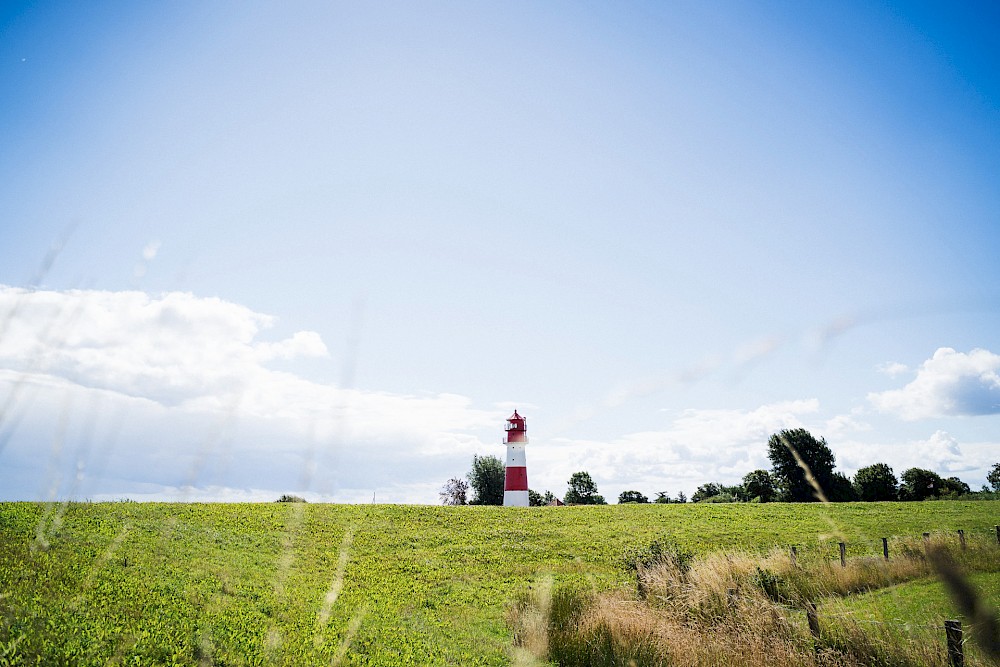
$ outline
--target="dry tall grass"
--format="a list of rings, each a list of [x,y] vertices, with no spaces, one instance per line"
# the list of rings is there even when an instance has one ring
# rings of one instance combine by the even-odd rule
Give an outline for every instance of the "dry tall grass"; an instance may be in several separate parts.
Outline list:
[[[895,627],[861,624],[850,619],[823,620],[819,637],[810,632],[804,610],[806,605],[822,598],[872,590],[932,574],[933,566],[923,554],[927,544],[911,543],[896,560],[854,559],[843,568],[838,561],[794,565],[786,552],[773,552],[765,557],[739,553],[718,553],[695,559],[657,548],[660,557],[636,565],[637,595],[621,591],[600,594],[573,587],[543,588],[521,597],[512,607],[509,617],[520,652],[539,662],[549,660],[564,667],[650,665],[751,667],[798,666],[947,666],[947,655],[941,638],[904,632]],[[997,568],[997,548],[979,554],[969,550],[956,555],[977,570]]]

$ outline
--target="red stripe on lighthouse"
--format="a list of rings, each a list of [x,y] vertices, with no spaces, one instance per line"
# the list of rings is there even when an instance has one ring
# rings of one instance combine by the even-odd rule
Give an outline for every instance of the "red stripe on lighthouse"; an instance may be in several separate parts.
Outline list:
[[[528,487],[526,467],[507,467],[505,477],[505,491],[527,491]]]

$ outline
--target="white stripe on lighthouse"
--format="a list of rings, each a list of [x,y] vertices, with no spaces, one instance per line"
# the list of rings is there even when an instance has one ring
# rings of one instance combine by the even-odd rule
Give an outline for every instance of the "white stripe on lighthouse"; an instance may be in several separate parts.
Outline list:
[[[523,507],[529,507],[529,497],[527,489],[522,491],[504,491],[504,506]]]
[[[507,451],[507,456],[506,467],[526,467],[526,463],[525,450],[523,445],[508,444]]]

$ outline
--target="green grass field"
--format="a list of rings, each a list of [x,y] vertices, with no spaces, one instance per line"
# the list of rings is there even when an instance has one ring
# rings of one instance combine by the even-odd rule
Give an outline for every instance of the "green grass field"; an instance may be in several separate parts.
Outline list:
[[[850,620],[862,624],[878,625],[890,632],[895,632],[911,638],[924,637],[932,641],[941,641],[945,619],[955,619],[965,621],[956,611],[956,607],[945,585],[936,578],[925,578],[869,592],[842,598],[831,598],[821,605],[820,611],[821,617],[835,623]],[[1000,572],[981,572],[969,575],[968,581],[982,598],[992,606],[994,614],[998,611],[996,606],[1000,599]],[[974,641],[975,628],[964,622],[966,654],[981,656]]]
[[[881,554],[880,537],[915,537],[924,532],[952,534],[961,527],[970,540],[995,540],[994,525],[1000,522],[1000,502],[932,502],[828,505],[645,505],[551,508],[308,505],[300,504],[0,504],[0,664],[203,664],[508,665],[511,636],[505,620],[505,607],[515,594],[545,576],[586,582],[598,589],[633,584],[621,566],[623,551],[666,537],[699,554],[720,550],[764,551],[796,543],[802,558],[837,558],[837,541],[846,541],[851,556]]]
[[[955,608],[942,582],[934,577],[906,583],[842,599],[829,601],[829,614],[845,615],[865,621],[925,626],[939,632],[945,620],[956,617]],[[969,581],[986,600],[1000,601],[1000,573],[989,572],[970,575]]]

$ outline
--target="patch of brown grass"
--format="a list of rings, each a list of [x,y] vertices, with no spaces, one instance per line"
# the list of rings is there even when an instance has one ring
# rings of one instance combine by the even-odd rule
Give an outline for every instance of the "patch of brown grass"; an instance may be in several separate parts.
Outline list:
[[[820,636],[813,637],[805,620],[804,606],[828,596],[844,596],[926,576],[934,570],[926,555],[927,543],[909,543],[897,559],[851,559],[843,568],[838,560],[793,565],[787,553],[776,551],[764,556],[741,553],[717,553],[693,559],[669,557],[635,565],[638,596],[619,591],[599,594],[577,588],[542,587],[520,599],[509,615],[518,648],[540,664],[549,659],[564,667],[585,667],[645,665],[753,667],[845,665],[899,667],[948,664],[942,642],[928,636],[914,636],[892,626],[862,625],[850,619],[822,622]],[[995,564],[997,549],[981,554],[965,551],[956,556],[974,566]]]

